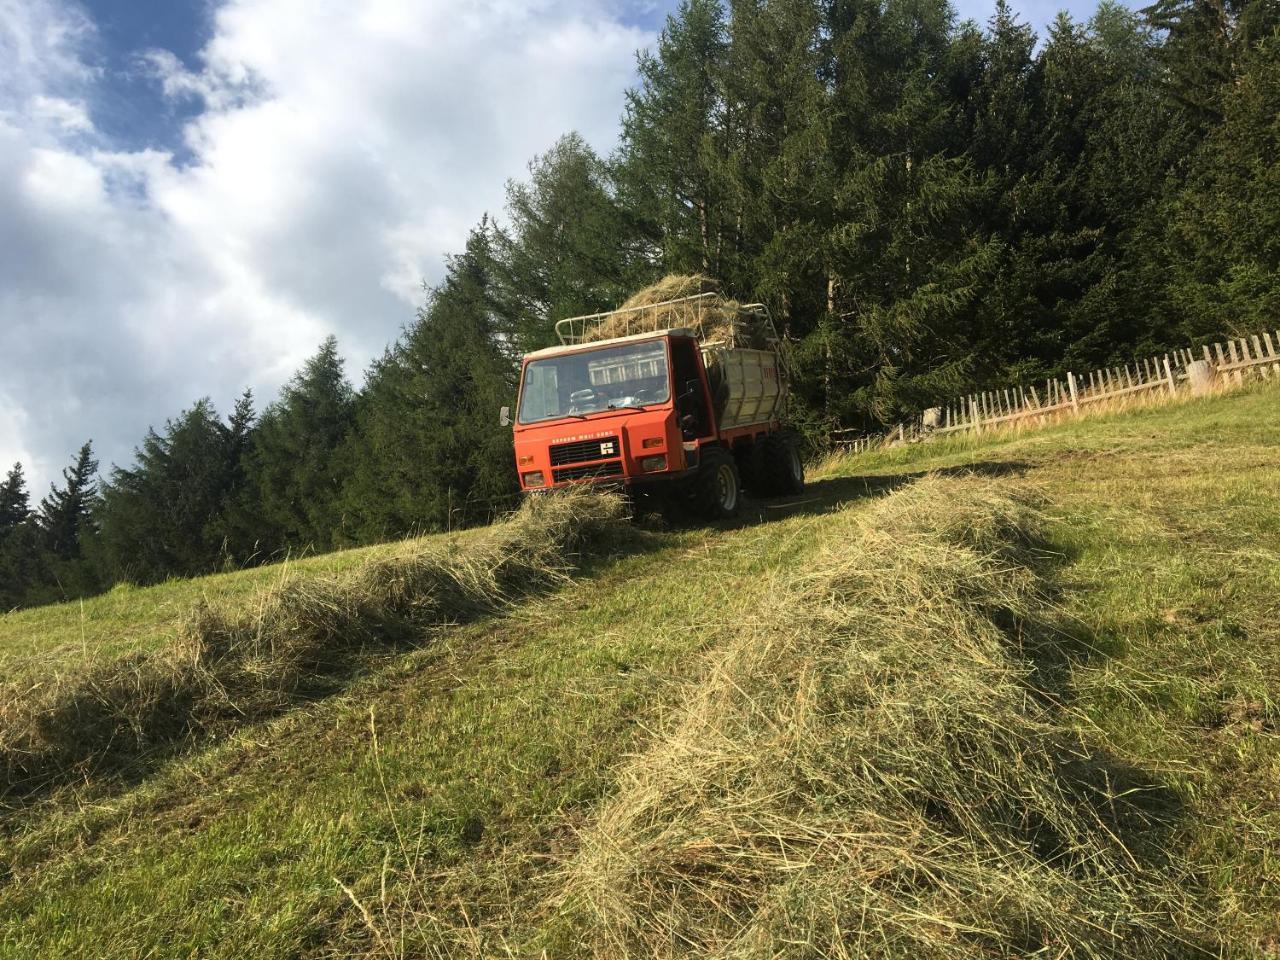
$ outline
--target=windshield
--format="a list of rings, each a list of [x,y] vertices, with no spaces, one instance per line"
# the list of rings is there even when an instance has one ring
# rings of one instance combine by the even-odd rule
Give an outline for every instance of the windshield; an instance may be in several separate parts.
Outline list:
[[[517,420],[523,424],[569,416],[579,416],[611,409],[635,407],[666,402],[669,397],[669,381],[665,340],[655,340],[583,352],[578,352],[532,361],[525,366]]]

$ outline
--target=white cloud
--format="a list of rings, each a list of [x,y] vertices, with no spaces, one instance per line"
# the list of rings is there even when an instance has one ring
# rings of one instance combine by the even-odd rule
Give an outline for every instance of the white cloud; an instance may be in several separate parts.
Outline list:
[[[98,73],[92,65],[93,26],[76,8],[58,0],[0,0],[0,270],[0,467],[21,457],[45,483],[85,438],[94,437],[103,461],[123,462],[144,431],[206,393],[224,408],[246,384],[267,400],[328,332],[337,333],[354,375],[396,334],[421,298],[420,281],[439,278],[444,254],[461,249],[469,225],[501,206],[503,183],[561,134],[575,128],[602,150],[612,146],[635,51],[653,38],[618,21],[607,0],[486,2],[230,0],[218,8],[200,66],[192,70],[164,51],[136,51],[167,97],[196,100],[204,108],[183,132],[192,158],[180,165],[163,149],[122,151],[96,133],[91,118]]]
[[[62,85],[73,81],[88,82],[98,74],[85,55],[96,34],[92,21],[76,6],[64,5],[57,0],[0,0],[0,64],[5,64],[0,80],[0,88],[8,98],[22,100],[45,91],[51,85]]]
[[[94,129],[87,107],[83,101],[65,99],[60,97],[37,95],[30,100],[30,113],[33,119],[40,122],[53,124],[64,133],[92,133]]]

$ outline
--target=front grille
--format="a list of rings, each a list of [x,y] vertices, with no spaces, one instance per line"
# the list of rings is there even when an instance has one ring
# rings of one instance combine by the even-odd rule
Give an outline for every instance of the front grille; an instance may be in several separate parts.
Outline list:
[[[609,436],[594,439],[554,445],[550,447],[551,466],[575,463],[580,463],[619,457],[621,453],[617,436]]]
[[[553,473],[553,478],[555,483],[599,477],[617,476],[622,474],[622,464],[620,460],[609,461],[609,462],[556,469]]]

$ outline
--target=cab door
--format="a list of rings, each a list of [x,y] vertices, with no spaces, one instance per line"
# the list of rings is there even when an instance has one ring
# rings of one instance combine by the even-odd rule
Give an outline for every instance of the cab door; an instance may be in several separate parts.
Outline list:
[[[695,339],[683,337],[676,337],[671,340],[671,353],[675,407],[683,441],[688,442],[710,438],[716,436],[716,427],[710,392],[700,350]]]

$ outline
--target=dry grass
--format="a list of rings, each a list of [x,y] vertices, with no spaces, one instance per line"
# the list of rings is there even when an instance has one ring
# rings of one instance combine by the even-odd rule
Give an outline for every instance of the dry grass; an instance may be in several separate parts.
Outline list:
[[[955,430],[937,436],[944,437],[976,437],[1016,438],[1026,433],[1078,420],[1105,419],[1117,415],[1159,409],[1167,406],[1202,401],[1208,396],[1216,396],[1266,383],[1265,378],[1242,379],[1238,381],[1223,377],[1204,395],[1195,395],[1185,383],[1171,393],[1162,382],[1153,385],[1147,390],[1107,397],[1082,389],[1079,409],[1057,409],[1044,413],[1038,413],[1031,407],[1019,418],[966,430]],[[883,439],[881,447],[896,446],[894,431]],[[837,450],[836,457],[844,455]]]
[[[1103,755],[1051,690],[1037,689],[1036,662],[1056,640],[1043,618],[1050,609],[1037,571],[1040,518],[1036,498],[1024,488],[934,476],[892,495],[870,513],[841,512],[829,549],[761,621],[745,623],[675,723],[623,771],[617,793],[582,836],[580,853],[565,870],[563,902],[576,952],[598,957],[820,957],[1165,956],[1196,953],[1201,926],[1190,914],[1177,857],[1157,852],[1172,818],[1169,797],[1142,774]]]
[[[679,275],[672,274],[632,295],[616,311],[585,331],[584,340],[590,342],[660,329],[683,327],[697,331],[704,342],[721,342],[732,346],[766,349],[769,345],[769,331],[736,301],[719,297],[707,303],[695,301],[675,302],[698,294],[719,292],[717,282],[703,274]]]
[[[816,458],[809,465],[810,472],[817,476],[824,476],[841,469],[850,457],[867,457],[909,445],[926,444],[931,449],[954,449],[982,447],[994,442],[1014,440],[1028,434],[1081,421],[1106,420],[1118,415],[1156,410],[1173,405],[1202,403],[1207,397],[1194,395],[1185,387],[1173,393],[1162,387],[1148,391],[1132,393],[1112,398],[1091,400],[1081,405],[1079,410],[1057,409],[1044,413],[1028,412],[1019,418],[963,430],[955,429],[940,433],[927,433],[905,443],[897,439],[897,428],[880,437],[871,437],[868,446],[855,451],[837,446]],[[1239,389],[1240,384],[1221,382],[1209,395],[1215,396]]]
[[[618,496],[577,489],[562,494],[531,499],[515,515],[463,543],[422,540],[391,556],[375,556],[353,570],[337,575],[293,579],[232,607],[198,606],[168,646],[132,653],[52,679],[12,681],[0,687],[0,797],[13,798],[37,792],[56,781],[86,778],[130,766],[153,751],[277,713],[300,699],[323,691],[352,667],[364,651],[420,637],[423,630],[492,612],[509,601],[563,583],[579,554],[617,536],[624,507]]]

